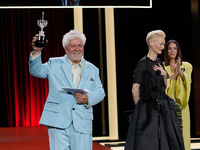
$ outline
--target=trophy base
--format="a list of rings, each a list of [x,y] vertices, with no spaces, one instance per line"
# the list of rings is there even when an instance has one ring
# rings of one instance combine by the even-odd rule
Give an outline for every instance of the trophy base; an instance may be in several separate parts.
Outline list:
[[[37,40],[35,42],[35,46],[38,47],[42,47],[47,46],[47,41],[46,43],[47,39],[45,36],[37,36]]]

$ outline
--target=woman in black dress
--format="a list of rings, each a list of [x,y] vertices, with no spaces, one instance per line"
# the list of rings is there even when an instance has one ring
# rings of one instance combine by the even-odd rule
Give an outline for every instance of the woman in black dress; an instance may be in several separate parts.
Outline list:
[[[126,141],[125,150],[184,150],[184,146],[183,141],[181,127],[181,111],[178,105],[174,100],[170,98],[165,94],[165,90],[167,82],[167,73],[163,68],[163,64],[161,59],[157,58],[157,55],[162,53],[164,48],[165,40],[165,33],[160,30],[156,30],[148,33],[146,39],[147,44],[149,49],[147,56],[143,57],[138,63],[134,71],[134,80],[132,90],[133,99],[136,106],[129,128]]]

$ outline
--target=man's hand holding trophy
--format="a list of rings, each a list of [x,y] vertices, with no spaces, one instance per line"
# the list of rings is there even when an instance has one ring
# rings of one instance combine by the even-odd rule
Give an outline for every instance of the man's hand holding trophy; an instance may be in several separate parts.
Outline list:
[[[36,40],[34,43],[35,46],[38,47],[43,47],[47,45],[47,38],[45,36],[43,29],[47,26],[48,22],[44,20],[44,12],[42,12],[42,20],[40,19],[41,20],[37,20],[37,24],[41,29],[41,31],[39,31],[39,35],[36,36],[37,39]]]

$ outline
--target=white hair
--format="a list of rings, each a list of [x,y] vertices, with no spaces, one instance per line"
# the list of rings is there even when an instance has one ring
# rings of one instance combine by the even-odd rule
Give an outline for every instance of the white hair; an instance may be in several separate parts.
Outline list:
[[[69,44],[70,40],[79,39],[83,40],[82,41],[83,47],[85,45],[86,41],[86,39],[85,34],[78,32],[80,31],[75,30],[71,30],[63,36],[62,43],[64,49],[66,45],[67,46]]]
[[[166,36],[166,34],[161,30],[156,30],[149,32],[146,37],[146,41],[147,45],[149,45],[149,41],[154,38],[160,36],[162,36],[164,39]]]

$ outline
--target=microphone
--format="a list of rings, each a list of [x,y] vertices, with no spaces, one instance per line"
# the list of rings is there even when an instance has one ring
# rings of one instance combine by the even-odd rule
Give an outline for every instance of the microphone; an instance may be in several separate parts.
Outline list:
[[[157,76],[161,75],[161,71],[160,70],[156,70],[156,74]]]

